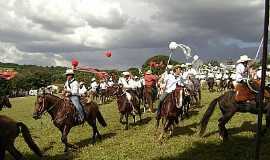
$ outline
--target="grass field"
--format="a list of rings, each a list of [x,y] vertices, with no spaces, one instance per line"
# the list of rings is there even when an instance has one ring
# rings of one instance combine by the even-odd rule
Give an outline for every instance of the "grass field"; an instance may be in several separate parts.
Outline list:
[[[211,118],[207,130],[206,137],[201,138],[196,135],[197,130],[196,125],[199,121],[211,100],[218,95],[204,91],[203,94],[202,107],[191,109],[192,117],[181,122],[175,130],[174,136],[171,138],[165,137],[162,144],[157,143],[155,133],[155,119],[153,114],[149,113],[143,115],[143,123],[130,126],[129,130],[125,131],[123,126],[119,123],[119,116],[115,102],[105,105],[100,106],[101,111],[108,125],[105,129],[98,125],[101,133],[103,137],[102,141],[98,141],[96,145],[90,145],[90,136],[92,136],[92,130],[87,124],[72,129],[69,135],[69,142],[78,146],[79,150],[67,152],[65,155],[63,146],[60,140],[60,132],[54,127],[48,114],[44,115],[41,120],[36,120],[32,119],[32,113],[34,105],[35,97],[20,98],[12,99],[13,109],[4,109],[0,113],[11,117],[26,124],[30,129],[35,140],[40,147],[47,155],[44,159],[80,159],[84,160],[95,159],[99,160],[106,159],[141,159],[145,160],[152,159],[170,159],[203,160],[246,160],[253,159],[255,148],[255,141],[254,137],[256,128],[256,116],[249,114],[236,114],[226,127],[229,128],[230,139],[223,143],[219,138],[217,131],[217,121],[221,113],[217,107],[214,114]],[[28,148],[20,136],[16,141],[17,148],[29,159],[39,159]],[[262,159],[270,159],[270,138],[268,133],[262,140],[263,142],[261,155]],[[7,159],[12,159],[8,154]]]

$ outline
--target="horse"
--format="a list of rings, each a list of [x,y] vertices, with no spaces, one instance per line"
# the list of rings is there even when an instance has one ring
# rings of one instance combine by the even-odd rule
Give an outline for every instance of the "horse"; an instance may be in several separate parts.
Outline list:
[[[208,88],[209,92],[213,92],[214,90],[214,85],[215,83],[214,78],[208,78],[207,81]]]
[[[9,100],[8,96],[1,96],[0,99],[0,111],[1,111],[3,107],[11,108],[12,106]]]
[[[220,79],[218,84],[217,85],[217,91],[222,91],[226,90],[227,86],[227,80],[225,79]]]
[[[209,120],[215,109],[218,103],[222,114],[221,118],[217,121],[219,121],[218,128],[219,126],[219,133],[220,137],[224,140],[228,139],[228,134],[227,130],[225,126],[228,121],[233,117],[236,112],[258,114],[258,108],[256,108],[256,104],[255,101],[253,101],[242,103],[237,103],[235,99],[236,92],[234,91],[227,91],[222,95],[214,99],[210,104],[203,116],[200,123],[200,128],[199,135],[202,137],[205,131]],[[270,129],[270,105],[269,100],[264,106],[263,111],[266,115],[266,127]]]
[[[162,131],[158,139],[160,141],[163,137],[163,136],[169,129],[170,133],[170,136],[174,135],[173,134],[174,125],[175,123],[178,124],[179,122],[178,118],[179,114],[179,111],[177,107],[177,102],[176,98],[177,90],[174,90],[172,93],[168,94],[161,105],[160,113],[156,116],[156,129],[160,128],[159,127],[160,120],[161,118],[165,118],[165,123],[164,123]]]
[[[23,155],[14,147],[15,140],[19,135],[21,132],[25,141],[29,147],[34,153],[40,157],[42,157],[42,154],[39,148],[33,140],[28,128],[24,123],[20,122],[18,122],[6,116],[2,115],[0,115],[0,159],[3,160],[5,157],[5,152],[6,150],[17,160],[25,159]]]
[[[150,106],[148,107],[153,114],[154,110],[153,105],[154,100],[155,102],[156,96],[153,95],[153,87],[151,86],[144,86],[143,91],[143,96],[144,108],[144,112],[146,112],[146,105]]]
[[[33,116],[34,119],[40,119],[42,115],[46,112],[48,112],[52,119],[54,125],[60,130],[62,135],[61,140],[62,142],[65,146],[64,152],[68,152],[68,148],[78,149],[73,145],[68,143],[67,137],[71,128],[78,125],[79,125],[85,122],[77,122],[76,119],[78,113],[73,105],[69,100],[66,100],[66,98],[62,99],[54,95],[49,94],[44,91],[42,91],[42,92],[38,94],[35,104],[35,106]],[[96,140],[96,138],[101,139],[101,136],[97,128],[96,123],[96,118],[100,124],[104,127],[108,126],[107,125],[100,111],[97,103],[92,101],[88,102],[85,98],[85,100],[82,100],[82,105],[84,106],[85,116],[85,121],[93,128],[92,143],[93,144],[95,144]]]
[[[139,116],[141,122],[141,117],[140,102],[139,98],[135,95],[137,94],[132,94],[131,105],[127,97],[127,93],[123,91],[123,89],[121,85],[118,85],[115,90],[114,95],[116,96],[117,100],[118,112],[119,110],[120,116],[120,123],[124,124],[122,120],[124,116],[126,120],[125,124],[125,130],[128,130],[128,124],[129,126],[128,119],[129,115],[132,115],[133,117],[134,125],[136,122],[135,116],[136,115],[132,114],[133,108],[134,106],[134,108]],[[133,104],[133,107],[132,106]]]
[[[181,121],[182,120],[184,119],[184,116],[189,117],[189,111],[191,104],[191,95],[189,93],[187,88],[186,87],[182,87],[178,85],[177,86],[175,90],[175,93],[174,94],[176,99],[176,103],[178,110],[177,115],[178,113],[178,118],[179,116]]]

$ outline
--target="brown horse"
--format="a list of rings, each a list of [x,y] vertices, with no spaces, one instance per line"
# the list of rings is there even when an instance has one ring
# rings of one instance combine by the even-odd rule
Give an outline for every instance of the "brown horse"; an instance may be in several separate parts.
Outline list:
[[[127,131],[128,127],[128,119],[129,115],[131,115],[133,116],[134,124],[136,123],[135,115],[133,113],[132,115],[133,107],[131,105],[135,106],[134,107],[134,108],[139,116],[141,122],[141,114],[140,105],[140,101],[138,97],[136,97],[136,94],[132,94],[132,97],[133,95],[131,102],[133,104],[130,104],[127,98],[127,93],[123,91],[123,89],[121,85],[118,85],[116,88],[114,95],[116,96],[117,100],[118,109],[120,114],[120,123],[124,123],[123,122],[122,120],[124,116],[126,120],[125,125],[126,123],[125,128]]]
[[[32,138],[28,128],[27,127],[24,123],[20,122],[18,122],[6,116],[0,115],[0,160],[3,160],[5,156],[5,152],[6,150],[17,160],[25,159],[21,153],[15,148],[14,144],[15,140],[19,135],[19,133],[22,133],[22,135],[25,141],[28,145],[31,150],[40,157],[42,157],[42,154],[39,148],[35,143]]]
[[[155,97],[153,95],[153,87],[151,86],[144,86],[143,91],[143,96],[144,108],[144,112],[146,112],[146,105],[148,105],[151,112],[154,112],[153,103],[155,99]]]
[[[208,78],[207,81],[208,88],[209,92],[213,92],[214,90],[215,81],[214,78]]]
[[[84,122],[78,123],[76,120],[77,112],[75,108],[71,103],[71,102],[65,99],[62,99],[56,96],[49,94],[45,93],[45,91],[42,91],[37,97],[35,104],[35,110],[34,108],[33,119],[37,119],[41,118],[42,114],[46,112],[48,112],[50,115],[52,119],[55,126],[61,131],[62,135],[61,140],[63,144],[64,142],[65,147],[64,151],[67,152],[68,148],[72,148],[76,149],[76,147],[68,143],[67,137],[69,132],[72,127],[82,124]],[[100,111],[99,112],[98,104],[94,102],[86,102],[86,100],[85,99],[82,103],[84,107],[85,115],[85,121],[93,128],[92,143],[94,144],[96,141],[96,136],[101,140],[101,136],[97,128],[96,123],[96,118],[100,124],[104,127],[107,125]]]
[[[219,126],[219,134],[223,139],[227,139],[228,138],[228,134],[227,130],[225,126],[227,122],[231,119],[236,112],[240,112],[244,113],[248,112],[254,114],[258,114],[258,109],[256,105],[255,101],[239,103],[236,102],[235,97],[236,92],[234,91],[230,91],[226,92],[222,95],[216,98],[211,102],[202,119],[200,123],[200,130],[199,134],[202,136],[204,133],[206,129],[209,120],[214,111],[215,108],[218,103],[222,114],[221,118],[217,121],[219,121],[218,128]],[[269,127],[270,129],[270,105],[269,100],[264,106],[263,113],[267,114],[266,115],[266,126],[267,128],[263,131],[266,131]]]
[[[12,106],[9,100],[8,96],[1,96],[0,99],[0,111],[1,111],[3,107],[11,108]]]
[[[172,137],[173,132],[173,128],[175,123],[178,124],[178,118],[179,114],[178,113],[177,102],[176,98],[178,94],[177,90],[175,90],[175,91],[171,93],[166,97],[161,105],[161,110],[159,115],[157,115],[156,120],[157,118],[156,129],[160,128],[159,127],[160,119],[163,118],[165,118],[165,121],[162,132],[159,137],[158,140],[160,141],[163,137],[164,134],[169,130],[170,130],[170,134]]]

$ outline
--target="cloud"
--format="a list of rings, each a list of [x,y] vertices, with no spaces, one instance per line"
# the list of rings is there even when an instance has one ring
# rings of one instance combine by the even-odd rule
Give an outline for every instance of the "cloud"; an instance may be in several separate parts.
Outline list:
[[[0,57],[1,61],[5,63],[10,63],[29,64],[34,64],[44,66],[68,66],[69,64],[70,63],[61,56],[62,55],[56,54],[50,54],[52,55],[41,53],[31,53],[23,52],[17,49],[16,47],[9,43],[6,43],[0,42],[0,53],[1,51]]]
[[[205,59],[217,58],[222,59],[237,58],[243,53],[251,55],[255,54],[256,49],[258,42],[263,30],[263,2],[259,0],[252,0],[248,1],[244,0],[226,1],[206,0],[202,1],[196,0],[183,1],[175,0],[166,1],[162,0],[139,0],[135,1],[129,0],[31,0],[11,0],[7,2],[0,2],[0,12],[1,16],[0,23],[0,40],[1,44],[8,44],[16,48],[17,51],[26,55],[37,56],[41,54],[46,57],[58,59],[54,55],[61,55],[60,61],[69,60],[73,57],[80,59],[83,64],[88,64],[100,67],[111,68],[118,67],[124,68],[132,65],[137,66],[142,64],[148,57],[159,53],[168,54],[168,41],[174,41],[189,45],[194,53]],[[5,59],[18,63],[24,62],[36,64],[48,65],[55,64],[50,61],[41,61],[17,54],[20,58],[15,57],[10,53],[5,50]],[[103,52],[107,50],[113,50],[113,56],[108,63],[104,61]],[[176,58],[183,61],[182,53],[177,53]],[[3,56],[2,55],[0,61],[5,61]],[[11,54],[9,57],[6,53]],[[27,57],[27,61],[23,59]]]

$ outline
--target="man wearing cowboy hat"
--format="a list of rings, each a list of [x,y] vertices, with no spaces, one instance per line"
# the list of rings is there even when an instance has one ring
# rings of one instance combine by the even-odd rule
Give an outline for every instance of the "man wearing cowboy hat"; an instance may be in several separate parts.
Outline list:
[[[81,122],[84,120],[84,113],[83,108],[80,102],[79,91],[79,83],[75,80],[74,75],[74,71],[71,69],[67,69],[65,74],[66,76],[67,81],[65,83],[65,88],[66,96],[69,97],[72,102],[79,113],[78,121]]]
[[[173,72],[173,67],[172,65],[168,65],[167,68],[167,70],[165,74],[164,75],[164,80],[163,78],[164,84],[164,88],[161,88],[164,90],[157,101],[157,116],[160,116],[161,108],[162,104],[166,97],[176,89],[176,82],[175,84],[176,80]]]
[[[81,81],[80,83],[79,92],[80,97],[81,96],[85,96],[85,95],[87,91],[86,86],[85,88],[84,82]]]
[[[119,85],[120,83],[123,87],[123,89],[126,94],[127,99],[129,103],[132,107],[133,109],[132,114],[135,115],[136,113],[135,107],[134,106],[132,102],[132,93],[131,93],[133,88],[133,84],[132,84],[129,82],[131,78],[130,75],[130,73],[126,71],[122,73],[123,77],[120,77],[118,83]]]
[[[236,82],[240,83],[242,82],[246,82],[248,75],[248,62],[252,61],[251,60],[247,55],[243,55],[239,57],[241,58],[237,61],[236,70]]]

